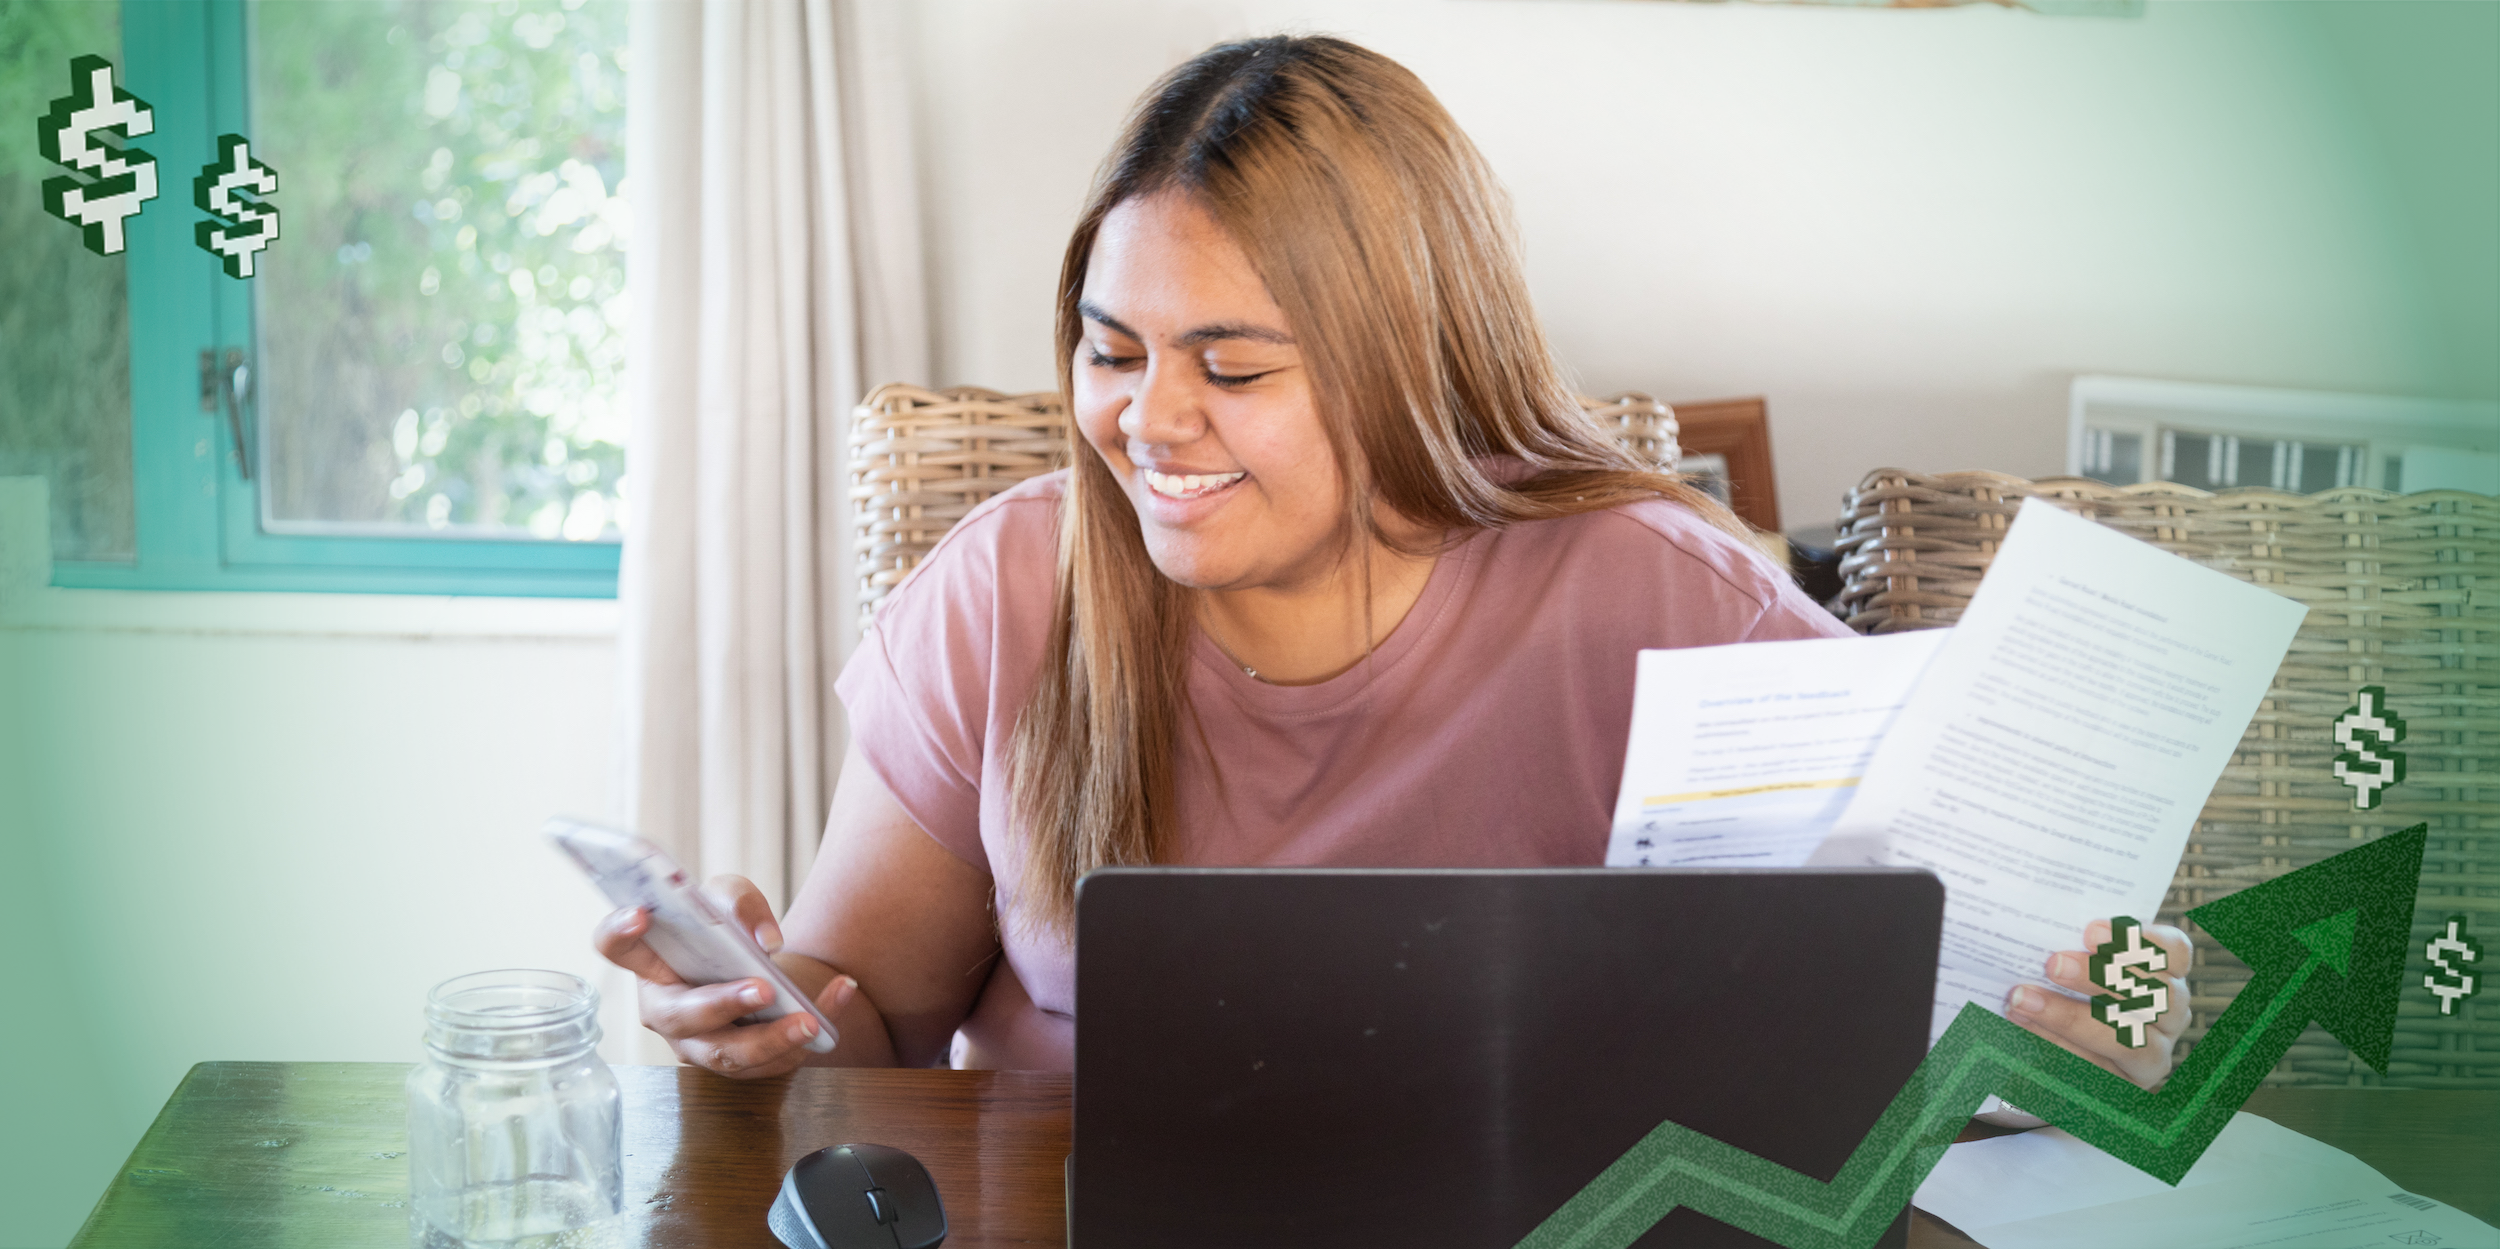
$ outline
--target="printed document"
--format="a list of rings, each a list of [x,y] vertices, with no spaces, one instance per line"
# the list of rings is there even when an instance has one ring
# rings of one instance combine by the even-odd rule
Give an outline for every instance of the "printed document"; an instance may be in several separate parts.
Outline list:
[[[2026,500],[1973,600],[1878,746],[1850,800],[1812,864],[1926,866],[1946,883],[1947,899],[1931,1043],[1967,1001],[2002,1013],[2008,992],[2025,982],[2063,993],[2042,975],[2049,952],[2077,948],[2087,922],[2124,914],[2150,923],[2161,904],[2193,822],[2236,747],[2306,611],[2296,603],[2032,498]]]
[[[2347,1152],[2244,1111],[2239,1112],[2174,1188],[2054,1127],[1952,1146],[1917,1191],[1913,1204],[1959,1229],[1988,1249],[2104,1249],[2108,1246],[2197,1246],[2202,1249],[2384,1249],[2400,1245],[2434,1245],[2449,1249],[2500,1249],[2500,1231],[2445,1203],[2407,1192]]]
[[[1792,867],[1802,865],[1847,805],[1877,744],[1949,632],[1929,630],[1865,638],[1822,638],[1640,652],[1627,757],[1606,861],[1609,866]]]

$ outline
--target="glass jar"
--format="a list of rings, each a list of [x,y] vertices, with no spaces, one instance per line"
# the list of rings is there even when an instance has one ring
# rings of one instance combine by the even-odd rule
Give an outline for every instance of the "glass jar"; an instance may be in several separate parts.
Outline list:
[[[611,1070],[598,1055],[597,993],[575,975],[544,970],[499,970],[457,977],[434,988],[427,1002],[426,1058],[407,1078],[412,1236],[427,1249],[480,1246],[516,1249],[597,1245],[599,1228],[622,1224],[621,1095]]]

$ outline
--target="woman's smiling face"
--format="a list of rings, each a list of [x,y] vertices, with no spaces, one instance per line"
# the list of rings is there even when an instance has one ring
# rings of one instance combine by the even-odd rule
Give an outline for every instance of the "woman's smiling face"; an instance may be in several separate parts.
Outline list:
[[[1343,478],[1313,400],[1309,377],[1283,315],[1243,253],[1209,213],[1185,194],[1165,193],[1126,200],[1105,216],[1093,245],[1079,305],[1085,329],[1073,363],[1073,404],[1079,429],[1122,486],[1140,519],[1145,545],[1158,570],[1177,582],[1206,590],[1297,589],[1323,582],[1338,565],[1345,508]]]

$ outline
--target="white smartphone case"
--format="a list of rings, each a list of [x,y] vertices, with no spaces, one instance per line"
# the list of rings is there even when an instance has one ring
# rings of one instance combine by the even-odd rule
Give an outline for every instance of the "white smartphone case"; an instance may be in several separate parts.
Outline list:
[[[815,1018],[819,1029],[804,1048],[820,1054],[835,1049],[837,1030],[755,942],[751,934],[717,909],[661,849],[635,834],[561,817],[550,820],[544,831],[556,845],[574,860],[617,907],[644,907],[652,918],[643,940],[682,980],[698,986],[749,978],[762,978],[777,991],[773,1001],[738,1022],[766,1022],[802,1009]]]

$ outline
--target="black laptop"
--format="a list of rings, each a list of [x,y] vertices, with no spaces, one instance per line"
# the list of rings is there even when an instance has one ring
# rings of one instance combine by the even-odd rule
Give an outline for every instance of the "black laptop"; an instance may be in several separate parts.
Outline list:
[[[1101,870],[1082,881],[1078,907],[1077,1058],[1069,1220],[1072,1249],[1378,1246],[1509,1249],[1664,1119],[1829,1181],[1925,1056],[1943,900],[1941,883],[1917,870],[1374,870],[1149,868]],[[1679,1207],[1634,1244],[1687,1248],[1775,1244]],[[1879,1244],[1906,1245],[1907,1211]]]

